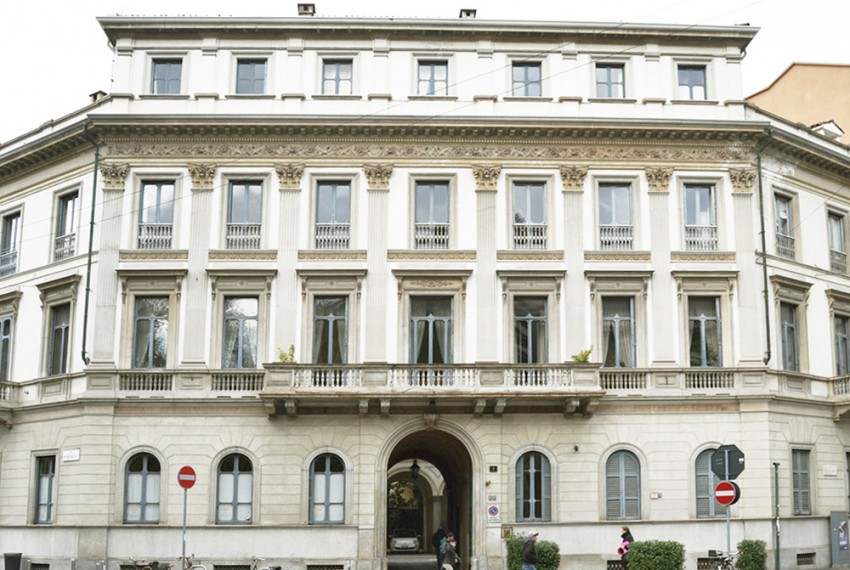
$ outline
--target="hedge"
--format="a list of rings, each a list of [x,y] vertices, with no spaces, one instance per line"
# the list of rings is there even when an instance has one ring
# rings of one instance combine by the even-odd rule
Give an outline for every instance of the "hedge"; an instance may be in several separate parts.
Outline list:
[[[537,559],[537,570],[557,570],[560,562],[560,553],[559,546],[552,541],[539,540],[535,543]],[[508,570],[521,570],[522,548],[528,538],[525,536],[519,536],[515,535],[505,540],[507,549],[507,562]]]

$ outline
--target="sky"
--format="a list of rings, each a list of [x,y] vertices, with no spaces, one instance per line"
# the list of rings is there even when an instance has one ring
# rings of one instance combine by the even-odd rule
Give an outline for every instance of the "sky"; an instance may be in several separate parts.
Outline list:
[[[850,4],[847,0],[588,0],[429,0],[424,3],[411,0],[313,0],[318,17],[376,17],[457,19],[460,8],[476,8],[477,19],[622,23],[668,23],[686,25],[732,25],[746,23],[761,29],[749,46],[743,64],[744,95],[750,95],[766,87],[793,62],[850,64],[850,34],[846,33]],[[88,104],[90,94],[99,90],[110,92],[112,53],[95,17],[102,16],[237,16],[296,17],[298,0],[229,0],[78,0],[0,0],[0,141],[7,141]]]

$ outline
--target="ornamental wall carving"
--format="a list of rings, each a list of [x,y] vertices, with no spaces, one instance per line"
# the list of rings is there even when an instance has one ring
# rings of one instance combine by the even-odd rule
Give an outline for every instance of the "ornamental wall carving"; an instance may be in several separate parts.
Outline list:
[[[671,252],[671,261],[680,262],[735,262],[736,258],[735,252],[705,252],[690,251],[686,252]]]
[[[100,170],[103,181],[103,190],[123,191],[127,174],[129,170],[129,165],[125,163],[104,163],[100,165]]]
[[[588,171],[588,167],[572,166],[562,166],[560,169],[560,173],[562,178],[564,191],[580,191],[583,189],[584,181]]]
[[[513,251],[497,251],[497,260],[502,261],[564,261],[564,251],[545,251],[535,252]]]
[[[367,178],[368,188],[372,190],[389,190],[389,179],[393,170],[393,165],[389,164],[367,164],[362,167]]]
[[[747,193],[751,193],[753,189],[753,184],[757,174],[755,168],[746,168],[742,169],[730,169],[729,173],[731,182],[733,187],[733,192]]]
[[[187,165],[192,179],[192,189],[196,191],[212,191],[217,166],[212,163],[191,163]]]
[[[649,167],[645,169],[646,176],[650,191],[659,192],[665,192],[669,190],[669,183],[672,176],[673,170],[672,168],[653,168]]]
[[[593,251],[589,252],[584,252],[584,261],[651,261],[651,252],[647,251],[614,251],[606,252]]]
[[[227,142],[199,144],[187,142],[168,142],[146,141],[110,143],[106,148],[106,155],[113,158],[175,158],[212,157],[229,160],[242,158],[253,161],[297,158],[301,160],[414,159],[434,159],[472,161],[487,159],[497,160],[550,161],[675,162],[750,162],[750,152],[744,147],[731,145],[674,147],[604,144],[530,144],[526,141],[509,144],[483,144],[448,142],[441,144],[381,143],[292,142],[288,143],[266,142],[249,143]],[[487,184],[492,184],[494,166],[481,166],[480,179],[476,178],[482,189],[487,189]]]
[[[208,256],[209,261],[220,260],[225,260],[240,261],[244,260],[257,261],[273,261],[277,259],[277,251],[271,250],[257,250],[253,251],[249,250],[210,250]]]
[[[367,260],[367,252],[362,250],[335,250],[331,251],[298,251],[298,261],[314,261],[337,260],[341,261],[350,260]]]
[[[474,261],[476,258],[476,251],[460,250],[453,251],[449,250],[434,250],[430,251],[410,250],[389,250],[387,253],[387,259],[391,261],[396,261],[407,260],[412,261],[417,260],[440,261]]]
[[[472,168],[476,184],[476,190],[485,190],[496,191],[498,178],[501,171],[501,165],[473,165]]]
[[[166,261],[170,260],[179,261],[183,261],[188,260],[188,251],[184,250],[141,251],[135,250],[123,250],[119,252],[119,261]]]
[[[275,171],[279,178],[279,188],[281,191],[286,190],[300,190],[301,179],[304,171],[304,165],[299,163],[291,163],[289,164],[279,164],[275,165]]]

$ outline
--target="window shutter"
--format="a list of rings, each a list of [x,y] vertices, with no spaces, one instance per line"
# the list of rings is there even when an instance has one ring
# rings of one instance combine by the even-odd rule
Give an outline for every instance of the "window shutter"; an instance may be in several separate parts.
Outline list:
[[[632,519],[640,518],[640,474],[639,465],[636,457],[632,454],[628,452],[623,452],[623,481],[624,499],[623,518]]]
[[[549,460],[543,454],[539,454],[541,459],[542,477],[542,487],[541,491],[542,503],[542,517],[543,521],[551,521],[551,466]]]
[[[609,520],[616,520],[621,518],[620,474],[620,451],[610,457],[606,465],[606,515]]]
[[[515,520],[519,521],[524,520],[523,509],[524,496],[523,489],[524,491],[523,482],[524,470],[525,456],[521,456],[518,460],[515,467],[515,478],[516,500],[516,511]]]
[[[695,491],[696,501],[696,514],[697,518],[709,518],[712,516],[711,507],[712,496],[710,491],[710,474],[709,463],[714,450],[704,450],[697,458],[695,466],[695,479],[696,487]]]

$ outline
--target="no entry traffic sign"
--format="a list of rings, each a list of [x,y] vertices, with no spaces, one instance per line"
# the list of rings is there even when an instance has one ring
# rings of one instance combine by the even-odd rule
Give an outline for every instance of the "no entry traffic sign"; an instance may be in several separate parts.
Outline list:
[[[178,473],[178,483],[182,488],[187,489],[192,488],[195,483],[196,479],[196,475],[194,469],[189,466],[183,466]]]
[[[714,492],[715,501],[722,505],[731,505],[736,503],[740,497],[740,488],[734,481],[722,481],[716,485]]]

